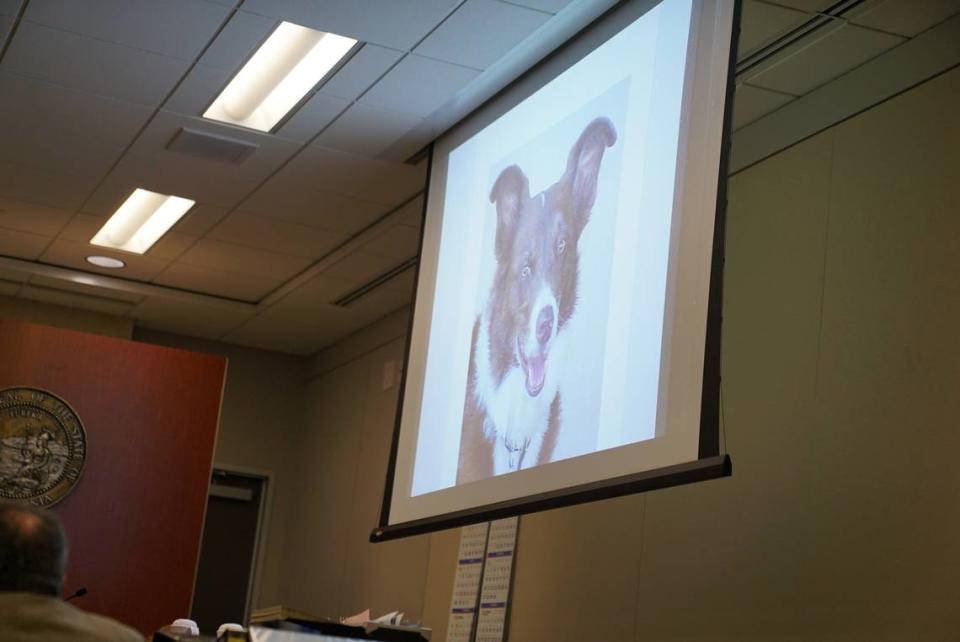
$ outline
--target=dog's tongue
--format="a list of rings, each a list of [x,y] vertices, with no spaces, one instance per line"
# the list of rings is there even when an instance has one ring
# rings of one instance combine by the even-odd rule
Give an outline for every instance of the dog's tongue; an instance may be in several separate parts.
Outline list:
[[[530,396],[537,396],[543,388],[545,379],[545,355],[535,355],[527,359],[525,372],[526,378],[525,382],[527,391]]]

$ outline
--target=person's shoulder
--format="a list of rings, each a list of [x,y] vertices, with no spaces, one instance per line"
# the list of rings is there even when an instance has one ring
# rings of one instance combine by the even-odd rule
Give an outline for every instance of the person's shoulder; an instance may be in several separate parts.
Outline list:
[[[97,639],[107,642],[143,642],[144,638],[138,631],[113,619],[100,615],[84,611],[81,612],[87,621],[87,626],[97,637]]]
[[[0,593],[0,639],[4,642],[30,642],[34,641],[51,642],[65,641],[70,642],[143,642],[144,638],[137,631],[110,618],[85,611],[54,597],[29,593]]]

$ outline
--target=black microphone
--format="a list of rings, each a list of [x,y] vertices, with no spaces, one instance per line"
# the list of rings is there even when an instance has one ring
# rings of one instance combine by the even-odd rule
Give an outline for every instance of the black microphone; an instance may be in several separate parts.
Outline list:
[[[70,601],[76,598],[82,597],[86,595],[88,591],[86,587],[82,587],[70,595],[65,598],[64,597],[64,601]]]

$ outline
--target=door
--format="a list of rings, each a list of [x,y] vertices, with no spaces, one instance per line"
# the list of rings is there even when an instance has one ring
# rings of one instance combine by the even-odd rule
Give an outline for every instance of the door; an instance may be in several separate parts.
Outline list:
[[[220,625],[228,622],[245,624],[247,619],[265,496],[266,477],[214,469],[212,476],[191,615],[203,634],[213,634]]]

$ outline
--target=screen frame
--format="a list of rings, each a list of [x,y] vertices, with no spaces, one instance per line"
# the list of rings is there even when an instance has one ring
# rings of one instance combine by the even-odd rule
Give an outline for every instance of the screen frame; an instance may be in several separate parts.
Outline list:
[[[389,523],[405,396],[413,330],[420,284],[420,260],[416,264],[414,296],[408,325],[395,422],[378,526],[372,530],[369,541],[375,543],[498,519],[729,476],[733,473],[730,455],[720,452],[720,410],[722,294],[725,243],[726,203],[736,55],[740,29],[741,0],[733,0],[732,24],[724,101],[708,292],[700,416],[698,454],[697,460],[605,479],[395,524]],[[536,73],[631,2],[616,4],[596,18],[526,71],[427,145],[427,185],[423,199],[418,257],[422,254],[436,141],[468,120]]]

